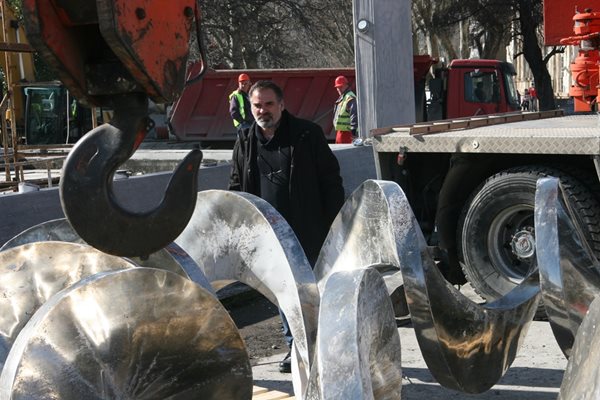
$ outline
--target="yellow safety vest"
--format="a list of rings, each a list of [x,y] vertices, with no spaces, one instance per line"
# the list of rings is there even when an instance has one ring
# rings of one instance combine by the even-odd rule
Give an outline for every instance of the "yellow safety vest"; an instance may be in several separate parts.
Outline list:
[[[350,118],[350,113],[347,106],[348,106],[349,101],[356,98],[356,95],[351,91],[347,91],[344,95],[342,99],[337,103],[337,107],[335,111],[334,122],[334,126],[336,131],[351,131]]]
[[[239,106],[240,113],[243,120],[246,120],[245,109],[244,102],[245,100],[243,96],[240,92],[240,91],[236,89],[229,96],[229,101],[231,102],[232,97],[236,96],[236,100]],[[234,119],[233,121],[234,127],[237,127],[242,124],[238,121]]]

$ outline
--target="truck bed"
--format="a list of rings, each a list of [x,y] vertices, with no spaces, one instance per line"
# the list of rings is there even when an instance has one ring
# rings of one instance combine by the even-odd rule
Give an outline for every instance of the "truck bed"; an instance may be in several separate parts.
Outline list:
[[[408,152],[448,153],[490,153],[523,154],[563,154],[596,155],[600,154],[600,117],[596,115],[574,115],[546,118],[557,111],[542,113],[523,113],[500,116],[486,116],[457,120],[377,129],[372,131],[374,150],[379,153],[397,153],[401,150]],[[511,117],[522,121],[499,123],[498,117],[510,121]]]

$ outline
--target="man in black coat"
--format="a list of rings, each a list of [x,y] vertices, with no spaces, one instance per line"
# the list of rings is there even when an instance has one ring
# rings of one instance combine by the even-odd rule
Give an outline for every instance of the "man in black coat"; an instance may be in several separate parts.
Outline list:
[[[271,204],[288,222],[298,238],[310,264],[314,265],[332,222],[339,211],[344,201],[344,191],[338,162],[328,145],[321,127],[309,121],[297,118],[284,109],[283,92],[276,84],[270,81],[258,81],[252,87],[249,93],[252,112],[255,120],[251,127],[240,131],[234,147],[229,189],[247,192],[259,196]],[[289,354],[280,364],[280,372],[290,372]],[[284,333],[290,347],[292,339],[284,317]]]

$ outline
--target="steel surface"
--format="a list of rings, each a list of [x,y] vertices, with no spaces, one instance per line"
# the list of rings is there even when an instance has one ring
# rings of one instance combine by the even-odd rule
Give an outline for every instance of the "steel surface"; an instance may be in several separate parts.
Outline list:
[[[433,376],[442,386],[469,393],[480,393],[492,387],[502,376],[514,359],[521,339],[526,333],[539,302],[539,286],[537,276],[532,276],[504,297],[489,305],[479,305],[466,298],[443,278],[427,249],[427,245],[403,191],[396,183],[368,180],[355,191],[338,216],[327,239],[317,264],[320,286],[327,274],[348,268],[353,269],[376,261],[393,265],[401,270],[411,318],[423,356]],[[359,237],[368,238],[371,225],[379,233],[378,244],[354,241]],[[361,261],[354,260],[356,252],[360,253]],[[354,221],[353,210],[357,210]]]
[[[401,345],[392,306],[382,278],[375,269],[367,269],[336,272],[328,279],[322,296],[317,339],[320,399],[380,399],[396,400],[401,398],[402,379],[401,360]]]
[[[124,398],[186,399],[195,398],[222,399],[250,399],[252,394],[252,379],[251,368],[243,341],[228,313],[211,294],[189,280],[167,271],[143,268],[136,268],[92,275],[50,298],[35,314],[16,340],[0,378],[0,399],[59,399],[66,400]]]
[[[493,126],[423,135],[411,135],[407,132],[397,132],[376,136],[372,142],[376,152],[388,152],[397,153],[399,148],[405,147],[407,152],[474,153],[535,154],[587,154],[594,155],[599,154],[600,144],[600,133],[598,129],[598,117],[594,115],[581,115],[510,123]]]
[[[565,372],[559,393],[558,400],[569,400],[573,399],[582,400],[594,400],[600,398],[600,370],[597,365],[600,360],[600,301],[597,296],[590,305],[589,310],[580,327],[574,342],[572,353]]]
[[[389,292],[392,293],[402,286],[403,282],[398,254],[402,249],[398,248],[395,239],[393,222],[390,218],[390,212],[387,205],[386,194],[379,186],[368,185],[362,184],[345,202],[332,225],[320,252],[314,271],[320,291],[322,294],[327,280],[331,274],[337,271],[346,271],[371,267],[377,268],[383,275]]]
[[[600,265],[591,250],[576,219],[567,206],[557,178],[550,177],[538,179],[535,200],[535,218],[536,252],[542,290],[542,299],[556,340],[565,355],[570,356],[575,337],[582,322],[588,311],[588,306],[600,292]]]
[[[304,393],[313,357],[316,337],[319,296],[313,273],[304,253],[295,235],[283,217],[266,201],[247,193],[210,190],[198,193],[197,206],[188,225],[175,242],[185,250],[203,270],[210,282],[237,280],[257,290],[280,308],[286,316],[294,338],[294,345],[298,351],[297,365],[292,368],[296,393]]]
[[[0,252],[0,369],[1,369],[15,340],[34,312],[56,293],[76,283],[81,279],[99,272],[132,268],[137,265],[124,259],[103,253],[86,245],[61,242],[40,242],[20,246]]]
[[[585,355],[585,346],[596,345],[597,310],[587,320],[583,318],[600,287],[598,260],[594,258],[567,203],[562,200],[556,178],[540,179],[536,196],[536,250],[542,279],[535,273],[502,298],[487,305],[476,304],[464,296],[444,279],[434,262],[405,195],[397,183],[369,180],[362,184],[345,203],[334,222],[322,248],[313,273],[293,231],[280,214],[264,200],[250,194],[215,190],[200,192],[190,223],[176,240],[175,252],[192,263],[182,268],[190,275],[204,276],[213,283],[237,280],[248,284],[279,305],[287,317],[295,339],[292,356],[294,389],[299,398],[314,399],[356,398],[361,399],[399,399],[401,380],[400,344],[389,293],[404,293],[421,352],[432,374],[442,386],[467,393],[480,393],[494,386],[509,367],[535,314],[542,290],[552,329],[562,350],[574,360],[564,388],[566,398],[577,398],[597,391],[587,367],[597,361],[594,350]],[[126,262],[81,245],[53,242],[41,242],[4,250],[0,256],[18,258],[19,250],[30,264],[9,263],[2,278],[4,297],[20,304],[13,292],[17,287],[26,296],[45,294],[29,314],[46,302],[22,331],[28,317],[21,317],[5,347],[5,354],[18,333],[0,382],[0,400],[10,395],[46,398],[60,392],[64,399],[76,398],[73,391],[92,390],[84,398],[132,396],[136,389],[164,397],[163,386],[149,383],[127,369],[138,361],[112,357],[115,347],[120,354],[139,356],[142,363],[153,358],[170,366],[169,362],[190,362],[182,343],[190,340],[171,330],[172,316],[217,301],[206,291],[178,275],[157,269],[133,268],[139,272],[107,272],[86,277],[71,273],[67,282],[63,276],[76,265],[83,271],[87,263],[73,258],[77,252],[59,246],[82,246],[81,255],[95,256]],[[4,249],[28,241],[54,239],[81,241],[65,220],[55,220],[31,228],[5,244]],[[220,359],[212,354],[211,372],[235,375],[232,390],[245,390],[247,358],[235,344],[232,359]],[[199,374],[197,378],[174,380],[184,385],[175,389],[182,399],[201,386],[218,398],[245,398],[225,396],[216,377]],[[224,324],[237,341],[239,336],[226,312],[212,306],[205,339],[214,345]],[[151,346],[141,348],[131,336],[139,323]],[[78,372],[72,382],[61,381],[60,371],[70,368]],[[97,312],[76,313],[73,305],[89,303]],[[68,342],[76,328],[85,335]],[[65,258],[67,267],[48,265]],[[23,283],[13,280],[16,273],[24,274]],[[79,378],[92,383],[81,390]],[[185,293],[199,291],[194,301]],[[129,376],[137,386],[122,383]],[[80,291],[91,294],[81,301]],[[52,362],[58,365],[56,372],[49,367]],[[9,305],[2,315],[13,313]],[[51,285],[37,281],[50,278]],[[160,343],[152,334],[166,338]],[[174,357],[162,359],[164,351]]]
[[[174,243],[170,243],[166,247],[151,254],[147,258],[131,257],[130,260],[142,267],[162,269],[173,272],[190,279],[203,287],[209,291],[214,293],[213,288],[198,266],[184,250]],[[74,243],[87,244],[73,229],[67,220],[65,218],[48,221],[35,225],[15,236],[0,247],[0,251],[6,250],[20,245],[37,242],[48,241],[58,241]]]

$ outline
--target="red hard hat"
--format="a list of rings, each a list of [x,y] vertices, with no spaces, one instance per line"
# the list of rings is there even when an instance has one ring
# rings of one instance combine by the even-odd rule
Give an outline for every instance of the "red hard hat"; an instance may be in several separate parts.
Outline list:
[[[240,74],[238,78],[238,82],[249,81],[250,79],[250,78],[247,74],[243,73],[241,74]]]
[[[345,85],[348,85],[348,80],[345,76],[339,75],[335,80],[335,82],[334,87],[336,88],[341,87]]]

